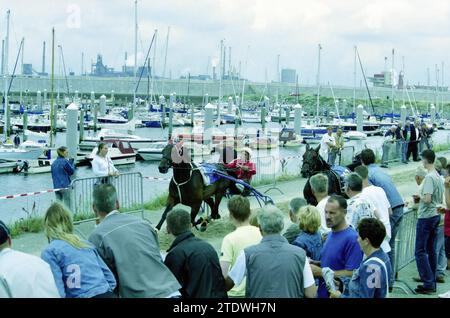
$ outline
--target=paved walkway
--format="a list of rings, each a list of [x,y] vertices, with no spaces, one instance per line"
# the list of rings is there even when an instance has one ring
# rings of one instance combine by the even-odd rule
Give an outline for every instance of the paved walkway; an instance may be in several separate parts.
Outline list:
[[[275,187],[268,185],[258,187],[258,190],[270,196],[278,206],[284,207],[284,211],[286,216],[286,224],[289,224],[286,207],[289,200],[297,196],[303,196],[303,189],[306,179],[299,178],[291,181],[277,183]],[[409,198],[418,191],[414,181],[414,170],[422,163],[418,162],[412,162],[406,165],[402,164],[391,164],[389,169],[385,169],[393,178],[397,185],[397,187],[404,198]],[[26,234],[14,239],[13,244],[15,249],[36,255],[40,255],[41,250],[47,243],[44,233],[37,233],[35,234]],[[206,239],[219,251],[223,236],[232,229],[228,221],[228,214],[226,206],[227,199],[224,199],[220,206],[220,213],[222,218],[220,226],[227,227],[215,235],[211,235],[198,233],[198,236]],[[411,263],[399,273],[399,279],[405,282],[414,288],[417,284],[411,279],[418,276],[415,263]],[[392,298],[398,297],[402,298],[409,297],[418,298],[429,297],[433,298],[438,296],[430,296],[416,295],[408,293],[396,288],[391,295]],[[146,211],[144,216],[156,225],[164,209],[156,211]],[[88,223],[77,226],[77,232],[86,237],[87,237],[94,227],[93,223]],[[436,295],[450,290],[450,276],[446,276],[446,284],[438,284],[438,291]],[[161,245],[162,248],[167,247],[171,240],[169,236],[165,233],[163,228],[161,236],[165,236]],[[252,209],[260,207],[256,200],[252,198],[251,203]],[[450,160],[450,151],[437,154],[440,156],[445,156]],[[398,283],[397,286],[404,286],[404,283]]]

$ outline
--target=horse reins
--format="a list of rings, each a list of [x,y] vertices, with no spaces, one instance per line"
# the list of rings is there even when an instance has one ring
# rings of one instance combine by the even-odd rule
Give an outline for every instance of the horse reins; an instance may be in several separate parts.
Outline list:
[[[190,170],[190,173],[189,178],[185,181],[180,183],[175,180],[175,174],[173,175],[172,180],[177,188],[177,189],[179,196],[180,202],[182,205],[182,197],[180,187],[186,184],[191,180],[192,176],[192,172],[200,169],[197,167],[193,167],[192,163],[189,163],[190,167],[189,172]],[[175,169],[184,169],[188,170],[188,168],[174,168],[172,163],[172,168]]]

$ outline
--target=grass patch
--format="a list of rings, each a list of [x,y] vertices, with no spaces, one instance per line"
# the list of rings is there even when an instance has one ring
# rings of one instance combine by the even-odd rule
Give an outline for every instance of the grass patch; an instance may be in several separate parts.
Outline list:
[[[31,218],[21,219],[19,220],[14,222],[13,224],[9,226],[11,232],[11,236],[14,238],[25,233],[38,233],[43,231],[43,218],[39,217],[29,217]]]
[[[155,197],[155,198],[148,202],[144,203],[144,209],[147,210],[158,210],[163,208],[166,206],[168,194],[167,192],[166,192],[162,194]]]

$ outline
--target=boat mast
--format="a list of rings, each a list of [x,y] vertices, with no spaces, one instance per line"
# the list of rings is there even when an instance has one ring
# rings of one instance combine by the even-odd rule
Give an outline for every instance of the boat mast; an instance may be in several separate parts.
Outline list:
[[[137,61],[138,41],[138,20],[137,13],[138,15],[137,6],[137,0],[135,0],[135,27],[134,56],[134,77],[135,85],[137,85]],[[136,105],[136,89],[133,94],[133,100],[131,112],[131,118],[128,119],[133,119]]]
[[[395,80],[394,69],[394,64],[395,52],[393,48],[392,50],[392,60],[391,79],[391,108],[392,116],[391,121],[393,124],[394,120],[394,84]]]
[[[354,46],[354,71],[353,76],[354,74],[353,92],[353,114],[356,115],[356,91],[357,69],[357,48],[358,47]]]
[[[170,31],[170,27],[169,25],[167,32],[165,47],[165,53],[163,71],[162,80],[163,80],[162,84],[162,88],[161,92],[163,96],[164,94],[164,88],[166,72],[167,63],[168,47]]]
[[[151,80],[152,78],[151,87],[151,99],[152,103],[154,99],[155,104],[157,104],[157,99],[154,93],[154,82],[155,76],[156,54],[157,37],[158,31],[159,30],[155,29],[155,40],[153,53],[153,57],[151,71]]]
[[[9,34],[10,14],[10,10],[7,10],[7,18],[6,35],[4,47],[4,83],[4,115],[5,113],[4,120],[4,140],[6,141],[9,136],[10,128],[9,108],[8,101],[8,82],[9,68],[8,61],[9,39]]]
[[[55,45],[55,30],[56,29],[52,28],[52,56],[51,77],[51,94],[50,115],[51,126],[50,143],[50,147],[53,147],[53,136],[56,132],[55,126],[56,126],[55,118],[56,116],[56,111],[54,105],[54,75]],[[62,53],[62,49],[61,47],[61,51]],[[67,85],[68,87],[68,82]]]
[[[442,75],[441,84],[441,109],[443,115],[444,103],[444,63],[442,60],[441,65],[441,77]]]
[[[320,43],[318,46],[318,62],[317,81],[317,96],[316,115],[316,123],[319,124],[319,116],[320,98],[320,70],[321,54],[321,50],[322,48]]]

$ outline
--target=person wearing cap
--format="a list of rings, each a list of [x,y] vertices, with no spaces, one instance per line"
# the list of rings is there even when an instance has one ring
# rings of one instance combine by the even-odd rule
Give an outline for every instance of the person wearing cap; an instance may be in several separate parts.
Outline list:
[[[241,153],[241,158],[238,158],[227,164],[223,164],[225,168],[230,175],[245,182],[245,183],[250,184],[252,176],[256,174],[256,166],[251,160],[252,152],[250,148],[244,147]],[[229,189],[236,194],[240,194],[241,191],[237,190],[236,186],[234,183]],[[243,195],[249,195],[249,191],[246,187],[242,192]]]
[[[396,142],[396,133],[397,127],[396,125],[392,125],[390,129],[386,132],[384,136],[384,140],[382,148],[382,152],[381,167],[386,168],[388,167],[389,153],[394,142]]]
[[[71,177],[75,172],[74,158],[68,159],[69,155],[67,147],[62,146],[57,149],[58,158],[52,163],[51,167],[51,171],[54,189],[64,189],[54,193],[56,198],[70,208],[70,190],[68,189],[71,183]]]
[[[50,266],[44,261],[38,257],[17,251],[11,248],[12,244],[11,234],[7,226],[0,220],[0,298],[60,298],[59,294]]]

